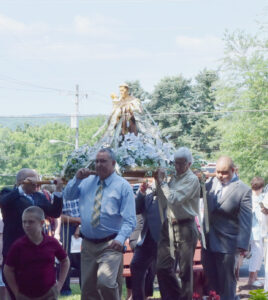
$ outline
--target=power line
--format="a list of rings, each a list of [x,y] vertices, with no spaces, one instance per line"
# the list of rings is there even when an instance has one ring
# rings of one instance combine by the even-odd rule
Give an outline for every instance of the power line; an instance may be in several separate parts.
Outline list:
[[[221,111],[209,111],[211,112],[206,111],[194,112],[196,111],[186,112],[176,112],[158,113],[152,113],[150,114],[156,116],[167,115],[191,115],[208,114],[221,114],[234,113],[238,113],[255,112],[264,112],[268,111],[268,109],[262,109],[260,110],[254,109],[250,110],[237,110],[229,111],[231,110]]]
[[[223,110],[207,111],[202,111],[198,112],[194,111],[185,112],[187,111],[177,112],[170,112],[156,113],[152,113],[150,114],[156,116],[173,115],[190,115],[211,114],[218,114],[239,113],[248,113],[255,112],[259,113],[266,112],[268,111],[268,109],[249,109],[247,110],[227,110],[221,111]],[[18,116],[12,115],[0,115],[0,118],[34,118],[43,118],[41,119],[48,118],[65,118],[73,116],[74,115],[69,114],[65,114],[63,115],[34,115],[16,115]],[[103,116],[103,115],[83,114],[79,114],[78,117],[92,117]]]
[[[58,92],[71,93],[72,95],[76,93],[75,92],[71,90],[57,88],[44,86],[40,85],[25,81],[21,80],[18,80],[14,78],[7,76],[3,76],[7,78],[8,79],[0,79],[0,80],[8,82],[11,82],[20,85],[24,86],[28,86],[39,89],[46,90],[54,91]]]

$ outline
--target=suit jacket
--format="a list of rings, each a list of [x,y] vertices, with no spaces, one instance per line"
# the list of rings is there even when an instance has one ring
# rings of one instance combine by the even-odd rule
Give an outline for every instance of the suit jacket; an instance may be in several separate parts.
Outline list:
[[[148,233],[149,230],[151,235],[151,236],[156,243],[158,242],[160,234],[161,226],[162,226],[159,211],[158,203],[157,198],[153,195],[155,194],[151,193],[147,195],[143,195],[143,194],[139,192],[135,200],[136,200],[136,213],[138,214],[142,214],[144,222],[142,231],[141,232],[141,239],[138,243],[138,245],[142,245]]]
[[[143,216],[141,214],[137,214],[139,215],[136,215],[136,227],[132,233],[131,234],[129,238],[129,243],[130,247],[134,252],[134,250],[136,246],[142,230],[143,229],[143,225],[144,221],[143,220]]]
[[[216,190],[217,182],[218,182],[217,178],[213,178],[206,184],[209,222],[209,231],[206,237],[206,244],[209,250],[213,252],[228,253],[235,253],[237,248],[248,249],[251,232],[252,222],[252,208],[251,189],[240,180],[238,179],[230,183],[222,197],[217,202]]]
[[[11,245],[15,240],[24,235],[22,224],[22,214],[25,209],[30,206],[34,205],[38,206],[43,209],[47,216],[56,218],[61,215],[62,207],[63,204],[62,199],[54,195],[54,200],[52,205],[48,200],[43,193],[35,192],[32,196],[34,203],[32,203],[30,199],[19,193],[18,188],[12,189],[14,190],[4,189],[2,190],[0,196],[0,204],[4,223],[3,240],[3,254],[5,257]]]

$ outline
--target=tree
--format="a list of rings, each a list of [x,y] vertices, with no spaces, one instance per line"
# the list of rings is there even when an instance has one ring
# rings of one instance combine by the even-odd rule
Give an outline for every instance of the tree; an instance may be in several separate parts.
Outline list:
[[[190,80],[185,79],[181,76],[175,77],[166,77],[155,87],[149,107],[150,111],[153,113],[153,117],[158,121],[164,136],[169,136],[171,141],[177,146],[189,146],[195,154],[198,154],[204,158],[209,158],[214,150],[217,149],[217,143],[215,146],[215,140],[217,133],[215,126],[213,124],[215,120],[215,115],[211,114],[204,114],[199,112],[211,112],[215,110],[215,82],[219,79],[216,72],[205,69],[196,76],[194,85]]]
[[[241,112],[226,113],[217,123],[217,127],[220,132],[222,139],[220,146],[222,153],[226,153],[232,157],[239,168],[239,176],[248,182],[255,176],[260,176],[268,180],[268,152],[266,147],[268,139],[267,133],[268,123],[268,114],[267,110],[268,104],[268,65],[267,52],[268,40],[264,38],[253,37],[243,32],[239,31],[231,34],[226,32],[225,37],[226,48],[222,71],[222,79],[219,84],[216,92],[217,102],[223,110],[239,111]]]
[[[150,94],[142,88],[140,83],[137,79],[136,81],[126,81],[127,85],[128,83],[129,89],[130,95],[131,95],[141,100],[142,102],[149,98],[150,98]]]
[[[15,182],[15,174],[22,168],[29,168],[36,169],[39,174],[50,176],[59,175],[68,156],[74,149],[75,132],[65,124],[59,123],[50,123],[40,126],[30,126],[26,124],[22,127],[18,127],[14,130],[6,128],[0,128],[0,187],[8,185],[12,186]],[[94,139],[90,139],[104,121],[104,117],[101,116],[83,119],[80,123],[80,145],[85,144],[89,144],[90,145],[94,143]],[[67,142],[65,143],[60,142],[52,145],[49,141],[53,139],[63,141]]]
[[[197,113],[194,117],[193,123],[189,137],[191,148],[196,150],[207,158],[211,158],[219,148],[218,133],[215,125],[215,121],[219,118],[217,114],[214,114],[216,108],[215,105],[216,100],[215,93],[215,85],[218,80],[218,76],[216,71],[208,70],[205,69],[197,75],[195,79],[195,83],[193,87],[193,93],[194,101],[195,105],[193,110]]]
[[[151,101],[148,105],[148,110],[152,113],[153,117],[158,123],[164,137],[168,136],[170,140],[177,146],[187,144],[187,136],[190,135],[192,124],[193,126],[193,119],[191,116],[184,114],[177,114],[180,113],[184,113],[193,110],[194,105],[193,100],[193,93],[190,80],[184,79],[181,75],[176,77],[167,77],[163,79],[156,85],[152,95]]]

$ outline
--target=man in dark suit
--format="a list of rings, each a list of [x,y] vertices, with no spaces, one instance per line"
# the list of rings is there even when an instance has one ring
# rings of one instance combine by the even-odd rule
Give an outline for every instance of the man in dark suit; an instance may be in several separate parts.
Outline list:
[[[144,222],[143,228],[139,239],[136,246],[133,259],[131,263],[131,268],[132,296],[133,300],[145,299],[145,284],[146,274],[151,266],[153,270],[153,278],[155,273],[155,267],[157,255],[157,244],[159,239],[161,226],[162,225],[159,212],[158,203],[157,199],[153,192],[146,195],[146,191],[148,187],[148,183],[143,183],[140,188],[140,190],[136,198],[136,214],[142,214]]]
[[[7,189],[2,189],[0,196],[0,207],[1,207],[4,225],[3,238],[3,256],[4,262],[10,247],[15,240],[24,235],[24,232],[22,226],[22,212],[28,207],[34,205],[42,208],[47,216],[56,218],[61,215],[62,207],[62,195],[61,191],[63,185],[61,179],[57,178],[56,191],[53,196],[53,203],[50,203],[47,199],[44,194],[37,192],[37,182],[39,178],[37,173],[33,169],[23,168],[17,173],[16,180],[16,186],[13,190]]]
[[[215,290],[220,296],[221,300],[234,300],[236,292],[235,262],[236,256],[239,252],[243,255],[248,249],[251,232],[252,216],[251,189],[241,181],[235,173],[235,169],[234,164],[231,158],[226,156],[221,156],[217,162],[216,167],[216,177],[209,181],[206,185],[206,196],[208,208],[208,216],[209,224],[205,224],[204,228],[208,228],[207,232],[205,236],[206,245],[203,245],[202,260],[206,276],[207,276],[210,290]]]

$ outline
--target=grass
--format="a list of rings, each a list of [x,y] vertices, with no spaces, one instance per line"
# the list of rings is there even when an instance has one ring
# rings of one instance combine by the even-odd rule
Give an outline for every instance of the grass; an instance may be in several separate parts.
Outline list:
[[[79,284],[71,284],[72,294],[71,296],[60,296],[59,299],[70,300],[80,300],[81,298],[81,293],[80,289]]]
[[[80,300],[81,298],[81,294],[79,284],[71,284],[72,294],[71,296],[60,296],[59,299],[70,300]],[[124,283],[122,293],[122,299],[125,299],[126,297],[126,288]],[[155,291],[153,297],[154,298],[160,298],[160,294],[159,291]]]

